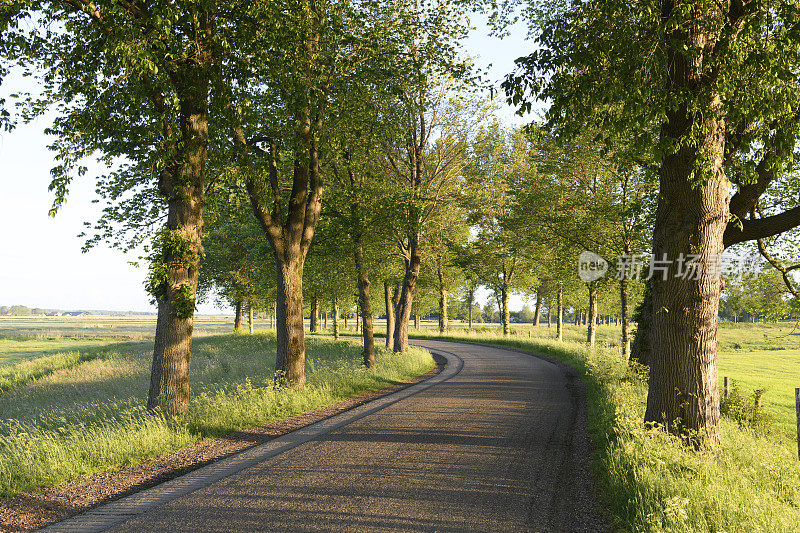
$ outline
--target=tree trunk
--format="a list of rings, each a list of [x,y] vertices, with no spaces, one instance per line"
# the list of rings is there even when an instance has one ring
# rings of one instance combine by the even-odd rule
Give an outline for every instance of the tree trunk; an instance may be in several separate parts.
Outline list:
[[[590,346],[594,346],[596,338],[597,310],[597,292],[598,294],[597,282],[593,281],[588,283],[587,284],[589,295],[589,308],[588,319],[587,342]]]
[[[386,333],[385,346],[388,348],[392,348],[394,344],[395,310],[394,304],[398,294],[398,290],[396,286],[393,295],[391,295],[388,281],[384,281],[384,291],[386,315]]]
[[[439,332],[442,333],[446,332],[448,328],[448,292],[445,288],[445,282],[444,275],[440,262],[437,266],[437,274],[439,283],[438,287],[439,291]]]
[[[405,352],[409,349],[408,338],[408,331],[416,285],[419,274],[421,263],[421,258],[419,254],[417,237],[412,239],[409,244],[407,257],[405,259],[405,273],[399,300],[396,309],[396,315],[394,339],[394,352]],[[418,326],[418,319],[416,323]]]
[[[533,325],[534,327],[538,327],[541,319],[541,304],[542,300],[541,287],[538,287],[536,291],[536,301],[534,318]]]
[[[314,296],[311,303],[311,308],[309,320],[310,324],[310,332],[315,334],[318,330],[318,297]]]
[[[326,309],[323,314],[323,329],[327,330],[328,328],[328,313]]]
[[[359,305],[361,310],[362,320],[363,352],[363,359],[364,365],[368,368],[374,368],[375,364],[375,353],[373,333],[373,320],[369,290],[370,284],[364,262],[360,233],[354,237],[355,243],[354,257],[357,274],[357,282],[359,293]]]
[[[418,314],[415,314],[414,316],[414,320],[415,330],[420,330],[420,318]]]
[[[621,339],[622,344],[623,358],[627,361],[630,357],[629,319],[628,300],[628,280],[623,277],[620,281],[620,297],[622,318]]]
[[[557,337],[558,341],[563,341],[563,290],[559,287],[557,298]]]
[[[305,353],[303,299],[302,286],[303,258],[296,256],[286,259],[276,254],[277,284],[277,346],[276,373],[277,377],[283,379],[293,388],[299,389],[305,387]]]
[[[249,334],[253,334],[254,329],[253,322],[253,310],[251,305],[248,305],[248,322]]]
[[[278,156],[275,141],[269,141],[269,163],[268,167],[271,198],[252,179],[255,170],[251,168],[246,174],[247,178],[246,185],[253,213],[259,221],[271,245],[274,254],[277,274],[276,318],[277,342],[276,365],[276,377],[285,378],[289,386],[298,389],[305,387],[305,355],[303,297],[302,290],[304,262],[312,241],[321,210],[321,200],[323,188],[315,129],[320,129],[319,119],[313,118],[310,105],[301,104],[294,117],[296,143],[291,193],[287,203],[287,213],[284,218],[278,174]],[[245,166],[249,165],[247,158],[247,141],[241,128],[235,128],[235,140],[237,153]],[[315,41],[308,39],[306,47],[313,47]]]
[[[338,299],[335,293],[332,293],[333,320],[333,326],[334,340],[339,340],[339,316]]]
[[[198,56],[190,67],[178,73],[181,77],[177,93],[179,98],[181,139],[173,164],[164,169],[159,178],[159,190],[167,204],[167,220],[159,258],[154,262],[149,286],[159,304],[147,407],[152,411],[159,405],[166,414],[184,414],[189,406],[189,378],[194,311],[200,259],[202,255],[203,211],[208,139],[208,79],[204,59]]]
[[[652,280],[645,281],[643,300],[638,312],[638,320],[636,333],[631,347],[630,360],[638,363],[642,365],[650,365],[651,341],[651,326],[653,317],[652,296]]]
[[[716,358],[718,315],[722,281],[718,268],[719,255],[724,251],[723,235],[730,218],[729,203],[730,184],[723,171],[725,124],[721,98],[717,92],[711,64],[718,28],[723,28],[724,16],[715,10],[698,8],[698,14],[667,36],[667,90],[691,100],[668,109],[660,133],[661,139],[680,148],[663,156],[659,174],[659,198],[654,228],[653,253],[656,259],[670,261],[667,279],[653,278],[653,308],[655,313],[651,327],[650,381],[645,420],[662,424],[673,432],[683,434],[687,430],[701,440],[716,444],[720,443],[719,422],[719,396]],[[677,261],[689,254],[697,254],[698,276],[680,277],[676,269]],[[699,56],[688,55],[682,47],[701,51]]]
[[[470,289],[468,293],[469,298],[468,307],[468,328],[471,330],[473,326],[473,309],[474,291]]]
[[[502,306],[502,319],[503,335],[507,337],[511,335],[510,328],[510,313],[509,302],[510,292],[507,286],[503,285],[501,289]]]
[[[241,300],[237,300],[235,303],[235,313],[234,328],[234,332],[239,333],[241,332],[241,330],[243,319],[243,304]]]
[[[448,292],[444,289],[440,290],[439,307],[440,314],[439,319],[439,330],[441,334],[447,331],[449,327],[448,312]]]

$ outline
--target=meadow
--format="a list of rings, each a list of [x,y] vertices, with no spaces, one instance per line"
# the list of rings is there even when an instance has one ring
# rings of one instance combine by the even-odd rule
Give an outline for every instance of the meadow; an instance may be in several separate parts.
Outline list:
[[[723,440],[722,448],[696,451],[658,428],[648,428],[642,423],[647,393],[647,369],[630,367],[620,356],[618,327],[600,326],[598,347],[590,350],[583,342],[585,327],[565,325],[565,343],[554,340],[555,328],[516,326],[510,338],[504,338],[495,327],[472,330],[454,328],[444,336],[430,330],[414,332],[414,336],[506,345],[556,357],[577,368],[587,388],[590,433],[595,448],[594,469],[599,491],[615,530],[659,532],[800,532],[800,469],[795,432],[794,387],[800,386],[800,332],[791,324],[758,324],[722,324],[719,331],[719,357],[720,379],[726,375],[740,387],[743,406],[752,406],[752,390],[765,387],[763,403],[766,416],[757,424],[725,414],[721,421]]]
[[[25,317],[0,317],[0,340],[4,339],[29,340],[33,338],[52,340],[62,338],[76,339],[97,338],[151,339],[154,335],[156,315],[111,316],[95,315],[79,317],[43,317],[39,316]],[[194,320],[194,336],[204,336],[231,332],[233,328],[233,319],[229,317],[197,316]],[[269,330],[269,320],[255,320],[256,331]],[[0,358],[6,351],[0,350]]]
[[[0,392],[0,496],[9,496],[100,472],[114,470],[212,438],[334,404],[346,398],[408,380],[436,366],[428,352],[414,349],[410,357],[399,357],[379,349],[375,371],[367,371],[361,364],[361,347],[357,340],[312,338],[307,341],[307,386],[302,392],[273,387],[275,342],[273,333],[266,333],[203,336],[194,340],[191,374],[191,401],[188,414],[175,420],[148,413],[144,406],[148,389],[152,342],[94,338],[87,346],[84,339],[30,337],[24,342],[18,332],[12,345],[15,352],[0,369],[0,384],[5,383],[5,392]],[[26,356],[21,346],[30,341],[31,352]],[[59,343],[70,351],[56,351]]]

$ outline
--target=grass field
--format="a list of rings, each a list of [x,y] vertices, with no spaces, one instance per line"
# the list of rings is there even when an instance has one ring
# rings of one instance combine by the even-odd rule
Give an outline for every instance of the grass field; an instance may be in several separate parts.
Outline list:
[[[596,478],[615,530],[659,532],[800,532],[800,463],[793,429],[787,432],[789,410],[783,399],[790,387],[800,386],[800,352],[797,333],[791,324],[769,325],[757,324],[733,325],[723,324],[720,330],[720,373],[739,381],[743,390],[766,386],[765,405],[775,416],[775,425],[769,428],[752,428],[728,417],[722,419],[723,446],[720,450],[695,451],[684,446],[680,440],[657,429],[648,429],[642,424],[647,389],[645,376],[629,368],[622,358],[618,346],[618,329],[607,326],[600,327],[599,338],[612,347],[589,350],[585,345],[571,341],[560,343],[552,339],[555,329],[537,328],[529,335],[528,328],[517,328],[513,337],[503,338],[496,329],[478,333],[455,329],[445,336],[431,335],[431,331],[415,333],[429,337],[507,345],[557,357],[577,368],[587,386],[590,430],[596,453],[594,462]],[[567,325],[564,336],[569,339],[582,338],[583,328]],[[791,416],[794,421],[793,392]]]
[[[154,336],[156,316],[147,316],[116,317],[102,316],[70,317],[0,317],[0,339],[8,339],[27,340],[31,338],[54,339],[63,337],[76,338],[93,337],[112,338],[150,339]],[[233,319],[229,317],[201,317],[194,318],[194,334],[200,336],[229,333],[233,331]],[[269,329],[270,321],[260,319],[255,321],[255,331],[263,331]]]
[[[434,367],[430,354],[416,349],[409,358],[379,351],[376,371],[368,371],[361,366],[361,346],[356,340],[348,339],[339,342],[318,338],[307,339],[307,387],[303,391],[277,390],[272,386],[275,343],[273,334],[204,336],[194,341],[191,374],[192,398],[188,415],[175,421],[146,413],[144,406],[148,388],[152,341],[121,342],[117,339],[97,340],[95,345],[21,361],[0,367],[7,377],[37,364],[54,367],[44,374],[11,385],[8,391],[0,394],[0,496],[7,496],[102,471],[113,470],[211,438],[336,403],[348,397],[410,379]],[[33,337],[30,353],[41,352],[42,340]],[[18,357],[24,358],[20,344],[15,345]],[[56,342],[74,342],[63,338]]]

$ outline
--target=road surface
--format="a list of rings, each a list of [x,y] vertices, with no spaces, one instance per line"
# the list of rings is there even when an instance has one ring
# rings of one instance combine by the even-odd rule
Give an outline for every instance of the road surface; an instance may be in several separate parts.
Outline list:
[[[244,469],[201,488],[178,490],[170,501],[157,500],[147,512],[110,509],[114,532],[279,531],[473,531],[496,532],[523,531],[603,531],[606,525],[598,513],[589,472],[589,449],[585,429],[585,400],[578,377],[563,366],[523,353],[493,347],[436,341],[414,341],[419,345],[447,355],[449,371],[442,381],[338,427],[311,432],[288,448]],[[50,528],[56,531],[103,529],[112,522],[80,522],[78,517]]]

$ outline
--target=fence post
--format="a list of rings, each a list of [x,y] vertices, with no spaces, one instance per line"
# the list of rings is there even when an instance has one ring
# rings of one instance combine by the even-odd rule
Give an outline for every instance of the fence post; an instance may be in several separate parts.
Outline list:
[[[760,413],[761,407],[761,401],[763,393],[763,389],[756,389],[754,392],[754,406],[756,414]]]
[[[729,391],[728,382],[728,378],[726,375],[724,378],[724,399],[728,400]]]

